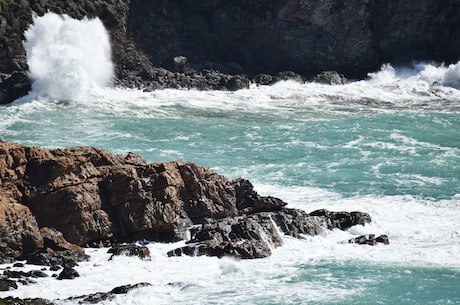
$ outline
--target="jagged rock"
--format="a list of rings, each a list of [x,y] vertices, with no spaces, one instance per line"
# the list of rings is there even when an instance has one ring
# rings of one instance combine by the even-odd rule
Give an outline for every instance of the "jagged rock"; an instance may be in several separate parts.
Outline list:
[[[16,279],[23,278],[31,277],[34,278],[43,277],[47,277],[48,275],[40,270],[33,270],[26,272],[22,271],[6,270],[3,272],[3,276],[5,276],[8,278],[18,278]]]
[[[109,258],[112,259],[114,255],[115,256],[122,255],[132,256],[136,256],[142,259],[149,259],[150,257],[150,252],[148,248],[144,246],[140,246],[135,244],[118,244],[120,245],[114,245],[107,251],[113,255]]]
[[[272,213],[272,218],[280,229],[286,234],[298,238],[302,238],[301,234],[312,235],[317,235],[323,233],[328,230],[328,221],[325,217],[319,216],[313,216],[302,210],[296,209],[283,208],[281,211]]]
[[[69,279],[73,279],[80,276],[78,272],[74,268],[67,266],[65,266],[61,272],[57,277],[58,280]]]
[[[274,82],[291,80],[292,81],[297,81],[295,82],[303,83],[305,80],[303,76],[295,72],[291,71],[285,71],[277,73],[274,77]]]
[[[181,161],[147,164],[143,158],[132,153],[125,157],[108,153],[104,150],[87,147],[50,150],[8,143],[0,141],[0,239],[1,257],[3,261],[11,261],[18,257],[28,258],[28,263],[65,267],[60,277],[73,276],[71,268],[86,257],[80,246],[139,240],[152,240],[169,242],[187,239],[191,231],[191,240],[186,246],[170,253],[176,255],[180,254],[213,255],[218,256],[229,255],[242,258],[256,258],[269,256],[273,248],[282,244],[274,222],[287,234],[298,237],[302,234],[319,234],[328,229],[345,229],[351,226],[370,222],[370,215],[359,212],[334,212],[318,210],[308,214],[303,211],[285,208],[286,203],[278,198],[261,196],[255,192],[252,184],[244,179],[229,180],[208,168]],[[134,254],[146,255],[146,251],[142,249],[127,249]]]
[[[50,150],[0,142],[0,172],[2,190],[7,189],[10,197],[0,197],[4,201],[8,198],[13,197],[26,205],[16,204],[25,211],[31,210],[41,227],[42,234],[38,238],[42,243],[33,249],[49,249],[29,257],[29,262],[51,265],[59,265],[63,262],[53,254],[60,251],[76,252],[79,256],[81,248],[72,244],[83,245],[90,244],[109,239],[122,240],[144,239],[166,241],[185,239],[188,226],[201,223],[206,218],[217,219],[258,212],[278,210],[286,204],[277,198],[258,196],[250,182],[242,179],[231,181],[207,168],[180,161],[151,164],[146,164],[145,160],[131,153],[125,157],[114,155],[99,149],[84,147]]]
[[[21,71],[14,71],[11,75],[2,77],[0,79],[0,104],[5,104],[10,103],[21,97],[26,95],[31,89],[31,83],[27,76],[25,72]]]
[[[315,76],[312,80],[313,82],[330,85],[343,85],[347,83],[347,80],[344,75],[339,73],[335,71],[323,71]]]
[[[227,218],[216,220],[209,220],[199,228],[195,232],[191,239],[186,246],[168,252],[168,256],[179,256],[183,254],[187,255],[196,256],[204,255],[221,257],[224,256],[231,256],[244,259],[263,258],[271,255],[272,249],[282,245],[282,240],[268,213],[259,213],[245,217]]]
[[[355,225],[364,225],[371,222],[371,218],[368,213],[360,212],[354,211],[356,212],[333,212],[323,209],[315,210],[308,215],[312,216],[317,216],[326,217],[328,224],[328,229],[333,229],[337,228],[343,230],[345,230]]]
[[[32,270],[27,272],[15,270],[5,270],[0,278],[0,291],[7,291],[11,289],[18,289],[18,283],[25,285],[36,282],[33,280],[39,278],[48,277],[47,274],[40,270]]]
[[[20,257],[24,257],[37,251],[43,247],[43,239],[40,234],[38,225],[35,218],[27,207],[15,201],[7,192],[3,192],[0,186],[0,263],[6,263],[11,262]]]
[[[268,74],[262,73],[263,74],[258,74],[252,78],[252,82],[258,85],[270,85],[274,83],[275,82],[272,76]]]
[[[5,297],[7,298],[0,299],[0,305],[53,305],[54,303],[48,300],[37,298],[30,299],[30,298],[23,299],[12,297]]]
[[[89,257],[83,252],[79,251],[66,250],[62,251],[55,251],[49,248],[31,255],[27,257],[27,264],[55,267],[52,269],[56,269],[56,266],[62,266],[66,265],[75,266],[80,262],[85,260]]]
[[[249,214],[258,212],[277,211],[281,210],[281,208],[287,205],[287,203],[277,198],[271,197],[270,196],[266,197],[261,196],[254,191],[254,188],[251,182],[245,179],[235,179],[233,182],[233,186],[235,190],[236,194],[236,206],[240,214]]]
[[[151,286],[151,284],[147,283],[139,283],[131,285],[125,285],[116,287],[109,292],[100,292],[92,294],[68,298],[67,300],[79,300],[78,303],[81,304],[89,303],[90,304],[95,304],[103,302],[101,301],[109,300],[113,299],[115,295],[125,294],[134,289]]]
[[[76,255],[80,256],[84,256],[84,249],[77,245],[68,242],[64,238],[62,233],[53,228],[44,227],[39,229],[44,241],[44,247],[56,251],[71,251],[76,252]]]
[[[228,90],[233,91],[234,91],[242,89],[248,89],[249,87],[249,83],[250,83],[249,79],[243,76],[241,76],[237,75],[239,76],[234,76],[232,77],[227,81],[225,86]]]
[[[378,243],[382,243],[386,245],[389,245],[389,239],[387,235],[381,235],[377,237],[376,238],[374,234],[368,234],[366,235],[362,235],[355,238],[350,239],[348,243],[354,243],[362,245],[369,245],[373,246],[377,244]]]

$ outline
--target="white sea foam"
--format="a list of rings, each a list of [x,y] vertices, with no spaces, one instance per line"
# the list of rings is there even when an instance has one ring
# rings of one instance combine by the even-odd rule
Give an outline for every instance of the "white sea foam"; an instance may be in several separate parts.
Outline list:
[[[111,59],[111,48],[108,33],[99,19],[90,19],[76,20],[66,15],[59,15],[52,13],[47,13],[42,16],[33,15],[33,22],[24,34],[25,38],[24,45],[26,50],[29,68],[29,76],[33,83],[31,95],[34,97],[41,96],[59,100],[73,100],[79,98],[92,88],[97,87],[103,87],[109,84],[113,76],[113,65]]]
[[[380,196],[370,195],[347,198],[342,198],[339,194],[315,188],[305,187],[279,187],[271,185],[256,184],[256,189],[263,194],[275,196],[289,202],[289,206],[306,210],[308,212],[322,208],[338,211],[350,211],[355,210],[368,212],[373,220],[370,225],[353,227],[345,232],[337,230],[332,232],[326,237],[311,237],[307,239],[316,246],[304,244],[308,247],[318,249],[316,254],[305,253],[302,259],[323,259],[327,257],[342,260],[358,260],[378,262],[398,263],[421,266],[439,266],[460,268],[457,256],[451,254],[460,252],[458,221],[460,217],[460,201],[455,198],[436,202],[411,196]],[[341,244],[340,242],[360,234],[388,234],[391,243],[389,247],[380,247],[368,248],[355,245]],[[295,260],[295,254],[290,258]]]
[[[444,267],[460,269],[457,255],[460,250],[458,222],[460,215],[460,202],[456,199],[434,203],[408,196],[343,198],[337,194],[320,189],[300,187],[281,187],[257,184],[256,189],[263,194],[275,195],[289,201],[291,206],[311,211],[318,208],[327,208],[331,210],[357,210],[370,212],[374,223],[364,226],[356,226],[346,231],[335,230],[324,236],[308,236],[303,240],[284,236],[284,246],[274,249],[272,256],[265,259],[244,261],[239,261],[229,258],[220,259],[209,257],[166,257],[166,251],[181,246],[183,242],[168,244],[153,243],[148,245],[152,258],[147,261],[121,256],[108,261],[110,255],[106,253],[107,249],[88,249],[87,253],[91,256],[90,261],[80,263],[77,269],[81,277],[58,286],[52,277],[39,279],[37,284],[22,286],[16,291],[0,292],[0,296],[9,295],[21,297],[38,297],[64,300],[68,297],[110,290],[117,286],[148,281],[152,286],[138,289],[101,304],[176,304],[180,302],[191,304],[232,304],[253,303],[262,304],[267,302],[310,303],[344,300],[361,292],[359,287],[365,286],[365,281],[376,281],[362,277],[355,279],[347,278],[347,284],[355,288],[339,285],[331,267],[315,270],[331,263],[340,266],[366,263],[369,269],[384,265],[409,269],[413,267]],[[347,240],[359,234],[388,234],[391,245],[370,247],[346,243]],[[310,266],[309,277],[305,280],[297,280],[304,272],[301,266]],[[77,301],[63,301],[64,304],[77,304]],[[52,271],[45,271],[51,276]]]

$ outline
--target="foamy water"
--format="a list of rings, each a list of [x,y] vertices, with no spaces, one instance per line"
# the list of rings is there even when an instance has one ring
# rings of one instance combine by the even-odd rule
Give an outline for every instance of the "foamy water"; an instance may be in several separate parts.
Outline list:
[[[59,15],[52,13],[48,13],[43,16],[33,16],[33,23],[24,34],[25,38],[24,45],[27,54],[29,69],[29,76],[32,81],[31,97],[45,96],[52,99],[63,100],[73,100],[85,94],[89,89],[103,87],[109,84],[114,74],[111,58],[111,47],[108,33],[99,18],[91,19],[76,20],[66,15]]]

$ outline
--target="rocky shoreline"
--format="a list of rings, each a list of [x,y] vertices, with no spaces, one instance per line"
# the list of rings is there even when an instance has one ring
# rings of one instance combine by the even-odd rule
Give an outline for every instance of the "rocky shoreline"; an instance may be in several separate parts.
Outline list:
[[[186,241],[186,245],[168,252],[168,256],[188,255],[229,256],[242,259],[251,259],[269,257],[273,250],[283,244],[282,233],[297,238],[309,235],[326,234],[328,230],[338,229],[345,230],[355,225],[364,225],[371,222],[371,216],[362,212],[333,212],[326,210],[319,210],[308,213],[303,210],[288,208],[286,202],[274,197],[258,195],[249,180],[241,179],[229,180],[208,168],[184,161],[163,162],[149,164],[141,156],[131,153],[124,156],[112,154],[105,150],[89,147],[79,147],[64,149],[47,149],[0,141],[0,263],[12,263],[19,260],[33,265],[42,266],[56,272],[56,279],[70,279],[78,276],[74,266],[87,258],[84,247],[110,246],[112,255],[132,255],[144,258],[149,256],[148,248],[133,243],[142,240],[162,242]],[[33,278],[42,276],[39,270],[28,273],[4,270],[0,280],[2,290],[16,289],[19,284],[34,282]],[[374,245],[378,242],[388,244],[388,236],[361,236],[348,241],[354,243]]]
[[[31,87],[26,74],[28,68],[25,51],[23,46],[24,32],[31,23],[33,11],[40,16],[49,11],[78,19],[99,17],[109,31],[116,77],[114,85],[124,87],[152,90],[163,88],[188,88],[228,90],[235,90],[247,87],[249,83],[268,84],[285,78],[300,80],[324,79],[324,71],[339,71],[335,76],[327,78],[326,83],[342,83],[340,72],[346,77],[356,79],[365,78],[368,72],[377,70],[382,64],[389,63],[401,65],[408,64],[415,60],[451,63],[458,61],[460,7],[459,3],[428,0],[415,2],[399,1],[383,2],[374,0],[344,4],[339,0],[315,1],[294,0],[284,1],[278,0],[257,2],[237,1],[219,1],[189,2],[180,0],[168,1],[161,0],[147,1],[130,0],[64,1],[58,0],[36,1],[8,1],[0,4],[0,104],[5,104],[27,94]]]

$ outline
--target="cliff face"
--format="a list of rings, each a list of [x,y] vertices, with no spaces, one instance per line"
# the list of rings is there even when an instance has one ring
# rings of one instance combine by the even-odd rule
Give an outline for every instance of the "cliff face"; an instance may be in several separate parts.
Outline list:
[[[233,62],[257,73],[290,70],[306,75],[315,74],[324,70],[336,70],[352,77],[361,77],[386,62],[406,63],[412,60],[458,61],[459,57],[460,19],[460,2],[427,0],[417,1],[380,1],[376,0],[362,1],[350,1],[332,0],[320,1],[306,0],[222,1],[193,1],[132,1],[130,25],[133,31],[133,37],[155,62],[162,65],[171,64],[171,56],[182,55],[193,58],[218,62]]]
[[[31,21],[32,10],[41,15],[48,11],[67,14],[75,18],[99,16],[110,32],[113,46],[113,58],[116,64],[117,83],[125,85],[137,85],[143,82],[156,81],[167,73],[157,68],[177,69],[172,58],[181,55],[187,57],[187,65],[194,69],[218,69],[226,73],[239,74],[275,73],[281,71],[291,70],[303,75],[310,76],[325,70],[336,70],[350,77],[362,77],[386,62],[402,64],[415,60],[428,60],[451,62],[459,60],[460,40],[460,1],[422,0],[418,1],[396,0],[389,1],[293,0],[238,1],[134,0],[61,1],[57,0],[23,1],[4,0],[0,6],[0,71],[8,75],[0,75],[2,83],[13,71],[25,71],[27,67],[25,55],[22,45],[23,33]],[[0,86],[0,99],[8,94]],[[192,82],[184,86],[195,86]]]

